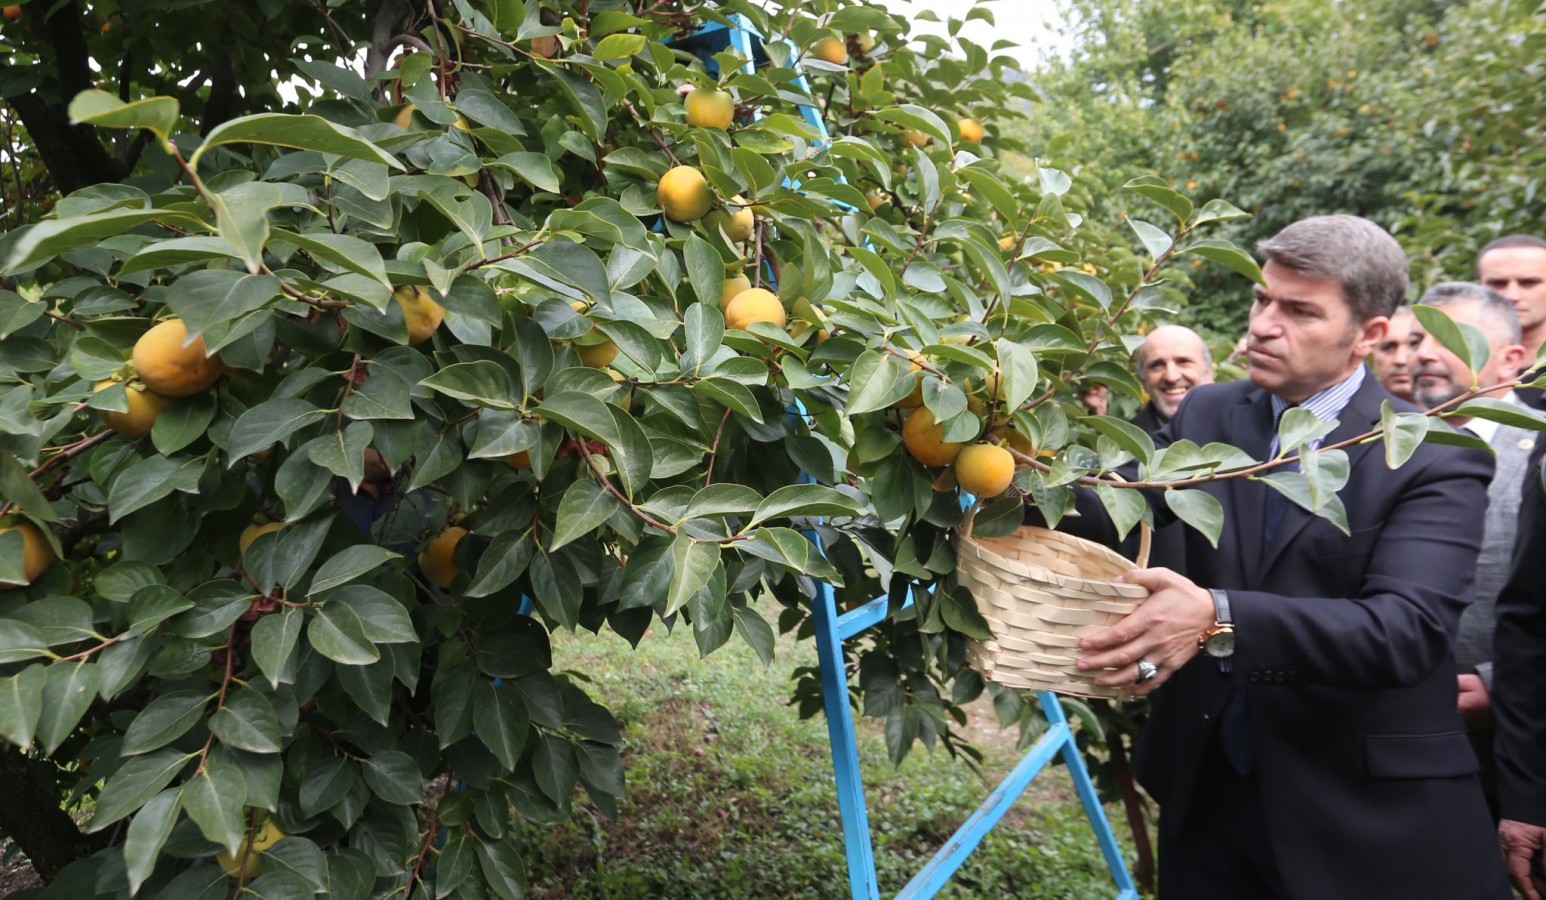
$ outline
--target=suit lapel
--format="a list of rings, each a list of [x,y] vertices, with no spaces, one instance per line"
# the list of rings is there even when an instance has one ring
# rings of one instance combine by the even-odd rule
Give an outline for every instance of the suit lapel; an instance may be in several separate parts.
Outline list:
[[[1337,426],[1321,443],[1322,448],[1368,432],[1379,423],[1381,401],[1388,395],[1372,375],[1366,374],[1364,381],[1340,414]],[[1290,502],[1271,544],[1264,549],[1260,570],[1264,578],[1295,537],[1317,516]],[[1355,478],[1358,465],[1379,442],[1354,445],[1343,449],[1348,458],[1349,484]]]

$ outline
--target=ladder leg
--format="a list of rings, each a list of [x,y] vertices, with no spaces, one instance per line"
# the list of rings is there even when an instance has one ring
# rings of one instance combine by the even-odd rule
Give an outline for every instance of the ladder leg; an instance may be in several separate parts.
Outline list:
[[[821,673],[822,688],[852,895],[855,900],[878,900],[879,894],[866,803],[859,762],[855,729],[833,591],[829,585],[821,584],[814,605],[815,636]]]
[[[1115,884],[1119,891],[1119,898],[1138,898],[1137,890],[1123,857],[1115,835],[1076,743],[1071,733],[1061,752],[1064,760]],[[1066,716],[1056,694],[1042,691],[1039,695],[1045,716],[1050,724],[1067,724]]]

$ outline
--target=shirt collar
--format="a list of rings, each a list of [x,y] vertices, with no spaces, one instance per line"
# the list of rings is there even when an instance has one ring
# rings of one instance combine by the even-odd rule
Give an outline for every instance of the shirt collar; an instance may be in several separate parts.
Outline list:
[[[1366,375],[1366,368],[1360,365],[1344,380],[1315,394],[1299,404],[1294,404],[1276,395],[1271,395],[1274,422],[1278,421],[1288,408],[1295,406],[1309,410],[1319,420],[1324,422],[1336,420],[1362,384]]]
[[[1472,418],[1463,426],[1486,443],[1491,444],[1500,425],[1497,421],[1479,418]],[[1505,394],[1495,398],[1503,402],[1516,404],[1520,403],[1514,391],[1510,390]]]

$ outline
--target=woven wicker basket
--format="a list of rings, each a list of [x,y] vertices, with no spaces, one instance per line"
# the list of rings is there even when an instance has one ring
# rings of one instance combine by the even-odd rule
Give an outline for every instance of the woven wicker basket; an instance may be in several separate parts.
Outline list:
[[[1121,691],[1094,685],[1091,674],[1076,669],[1078,640],[1127,616],[1149,596],[1145,587],[1111,583],[1112,578],[1135,567],[1134,563],[1102,545],[1043,528],[1026,526],[1003,538],[980,539],[971,535],[972,517],[970,513],[956,535],[958,583],[971,591],[979,611],[989,623],[995,639],[968,642],[968,659],[986,680],[1013,687],[1095,698],[1115,698]],[[1151,536],[1148,526],[1143,524],[1137,568],[1146,566]]]

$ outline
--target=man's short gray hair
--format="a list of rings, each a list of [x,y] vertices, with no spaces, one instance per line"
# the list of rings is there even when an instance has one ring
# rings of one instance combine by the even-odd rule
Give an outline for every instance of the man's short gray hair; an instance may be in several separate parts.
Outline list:
[[[1520,344],[1522,340],[1522,331],[1517,312],[1512,304],[1496,292],[1482,285],[1466,282],[1448,282],[1435,285],[1427,290],[1419,301],[1418,305],[1444,308],[1464,304],[1475,304],[1479,318],[1490,332],[1489,338],[1504,337],[1506,344]]]
[[[1202,356],[1202,361],[1207,370],[1212,372],[1215,367],[1211,349],[1206,341],[1194,329],[1178,324],[1168,323],[1156,327],[1139,345],[1133,356],[1134,366],[1140,369],[1146,364],[1145,351],[1151,337],[1162,329],[1175,329],[1187,332],[1197,341],[1201,348]]]
[[[1408,260],[1396,239],[1372,221],[1352,215],[1328,215],[1306,218],[1291,224],[1272,237],[1259,241],[1255,248],[1263,258],[1305,276],[1334,279],[1340,283],[1343,295],[1356,321],[1362,323],[1379,316],[1390,316],[1404,300],[1409,289]]]

